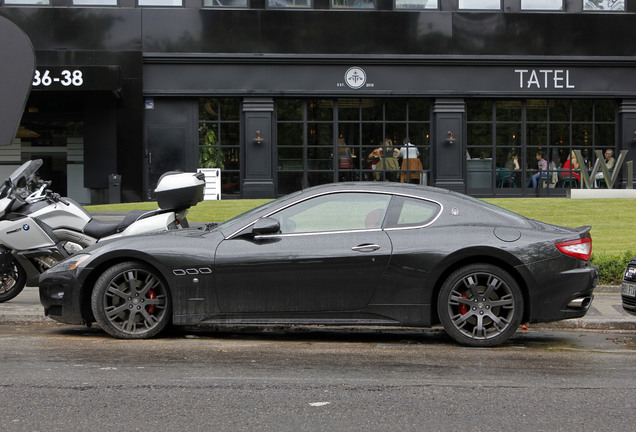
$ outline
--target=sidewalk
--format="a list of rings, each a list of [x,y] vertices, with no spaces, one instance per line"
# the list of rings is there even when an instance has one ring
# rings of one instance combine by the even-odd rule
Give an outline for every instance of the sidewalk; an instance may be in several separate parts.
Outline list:
[[[629,330],[636,331],[636,316],[631,316],[624,311],[621,304],[620,287],[598,287],[591,307],[585,317],[577,319],[566,320],[550,323],[528,324],[529,328],[537,329],[542,328],[556,329],[591,330]],[[42,307],[39,301],[39,295],[37,287],[26,287],[23,292],[11,301],[0,304],[0,324],[13,323],[28,323],[55,322],[44,316]]]

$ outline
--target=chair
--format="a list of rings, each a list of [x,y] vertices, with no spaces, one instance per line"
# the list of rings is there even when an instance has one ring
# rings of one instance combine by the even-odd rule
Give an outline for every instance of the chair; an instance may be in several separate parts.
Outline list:
[[[498,188],[504,188],[507,184],[509,188],[510,187],[516,188],[515,175],[513,172],[504,170],[500,168],[497,168],[496,175],[496,182]]]
[[[563,188],[567,187],[574,188],[578,188],[579,186],[579,181],[573,174],[574,171],[570,172],[566,170],[567,175],[564,176],[562,173],[562,169],[558,171],[559,179],[559,187]]]
[[[593,180],[595,180],[596,187],[599,188],[603,187],[603,186],[607,188],[608,183],[603,175],[599,175],[597,172],[597,177]],[[613,169],[609,169],[609,172],[610,178],[613,174]]]

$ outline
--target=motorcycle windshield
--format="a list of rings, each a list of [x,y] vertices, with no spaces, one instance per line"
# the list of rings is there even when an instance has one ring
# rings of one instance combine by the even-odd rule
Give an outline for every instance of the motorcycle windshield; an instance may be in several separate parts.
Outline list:
[[[42,165],[43,163],[42,159],[38,159],[34,160],[28,161],[23,164],[12,173],[7,180],[10,180],[10,186],[15,186],[24,187],[32,179],[34,175]],[[0,196],[4,195],[7,188],[7,183],[5,180],[0,187]]]

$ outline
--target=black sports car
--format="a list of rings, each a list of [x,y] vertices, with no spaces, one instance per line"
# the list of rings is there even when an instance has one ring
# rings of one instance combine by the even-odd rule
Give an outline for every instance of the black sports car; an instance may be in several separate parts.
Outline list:
[[[472,346],[492,346],[506,341],[523,322],[544,322],[584,316],[589,307],[598,278],[597,268],[588,263],[592,243],[588,227],[572,229],[538,222],[461,194],[435,188],[401,184],[368,182],[324,185],[291,194],[208,229],[192,229],[121,239],[84,250],[40,276],[40,297],[48,317],[71,324],[98,322],[110,335],[122,338],[146,338],[156,335],[170,322],[177,325],[234,324],[292,324],[430,326],[440,323],[456,342]]]
[[[633,315],[636,315],[636,257],[634,257],[627,266],[624,275],[621,288],[621,294],[623,309],[627,312]]]

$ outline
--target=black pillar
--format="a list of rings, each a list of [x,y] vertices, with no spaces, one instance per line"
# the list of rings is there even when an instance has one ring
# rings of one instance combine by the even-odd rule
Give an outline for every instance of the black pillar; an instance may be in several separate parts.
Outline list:
[[[619,107],[618,131],[617,144],[617,148],[614,156],[617,157],[621,150],[628,150],[625,161],[632,161],[633,164],[636,164],[636,100],[623,100]],[[627,187],[629,179],[626,178],[627,174],[627,169],[623,168],[622,183],[621,187]]]
[[[463,99],[436,99],[434,107],[434,133],[432,142],[434,186],[464,193],[466,189],[464,176],[465,170],[466,149],[465,136],[465,124],[464,120],[465,110],[465,103]],[[450,139],[449,131],[453,138]]]
[[[272,198],[276,197],[275,178],[274,149],[273,136],[273,120],[274,104],[272,98],[245,98],[243,102],[244,124],[243,136],[242,193],[242,198]]]

